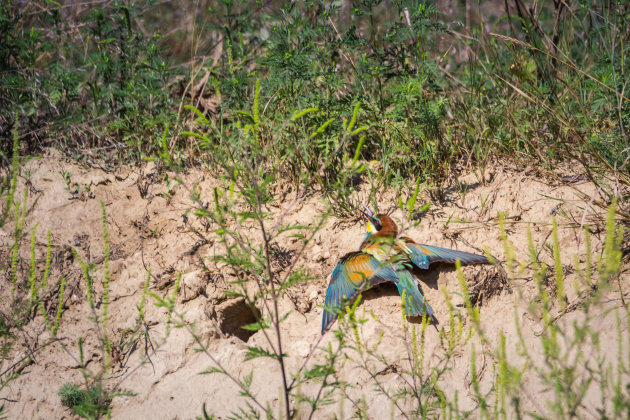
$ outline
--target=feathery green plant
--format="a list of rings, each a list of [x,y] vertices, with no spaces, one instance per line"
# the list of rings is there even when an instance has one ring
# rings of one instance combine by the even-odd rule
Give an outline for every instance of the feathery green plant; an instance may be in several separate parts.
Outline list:
[[[9,173],[6,179],[3,179],[1,192],[4,194],[5,186],[8,182],[8,188],[6,204],[3,207],[2,217],[0,217],[0,227],[4,226],[7,218],[14,204],[15,193],[17,186],[17,179],[19,171],[19,147],[18,124],[18,119],[16,115],[12,132],[12,158]]]

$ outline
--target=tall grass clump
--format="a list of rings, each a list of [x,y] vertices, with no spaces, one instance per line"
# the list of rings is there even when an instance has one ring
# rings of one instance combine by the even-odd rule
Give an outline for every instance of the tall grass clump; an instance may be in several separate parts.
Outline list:
[[[12,202],[13,218],[7,218],[6,223],[13,226],[12,244],[8,247],[10,260],[5,268],[10,275],[4,287],[9,286],[11,301],[4,305],[0,317],[0,389],[7,387],[13,381],[27,373],[26,368],[35,361],[36,354],[59,345],[67,355],[76,361],[83,376],[83,385],[68,382],[62,386],[59,393],[62,403],[83,418],[96,419],[108,413],[112,398],[134,395],[120,387],[129,374],[121,378],[117,375],[112,375],[112,368],[124,366],[141,341],[150,342],[149,332],[144,317],[149,278],[145,281],[135,326],[131,331],[125,331],[116,343],[110,338],[109,311],[109,271],[110,249],[105,206],[101,201],[103,238],[105,244],[103,260],[104,274],[99,294],[93,278],[94,263],[83,261],[78,251],[72,248],[72,254],[80,266],[85,282],[85,290],[96,337],[96,348],[100,350],[102,363],[96,370],[89,366],[85,356],[86,337],[78,337],[76,351],[67,342],[68,336],[72,336],[72,331],[64,329],[62,318],[67,299],[66,294],[66,279],[62,276],[52,282],[51,273],[56,269],[52,262],[53,247],[51,239],[51,232],[47,230],[45,252],[38,250],[36,237],[39,223],[27,230],[26,208],[29,200],[26,187],[22,202]],[[15,348],[21,345],[26,345],[34,350],[16,358]],[[146,352],[131,371],[136,370],[151,357]],[[22,333],[30,326],[35,325],[32,333],[34,342],[29,341],[30,336]],[[27,264],[22,264],[23,253],[27,251]],[[28,246],[23,246],[25,236],[30,238]],[[8,205],[9,197],[2,196],[4,204]],[[93,340],[89,337],[87,341],[92,345]],[[12,187],[14,193],[20,188]],[[157,344],[153,351],[159,349]]]
[[[551,169],[564,158],[579,161],[590,176],[601,175],[603,170],[618,169],[627,184],[628,132],[630,101],[626,92],[628,45],[629,32],[624,17],[627,13],[619,3],[594,2],[569,4],[559,3],[536,3],[533,9],[519,1],[504,9],[504,21],[491,22],[481,17],[477,26],[472,28],[471,59],[461,80],[467,93],[456,100],[460,105],[453,108],[463,123],[459,138],[468,143],[479,156],[498,151],[525,158],[533,156]],[[610,195],[612,191],[607,187],[601,187]],[[488,32],[488,24],[493,25]]]

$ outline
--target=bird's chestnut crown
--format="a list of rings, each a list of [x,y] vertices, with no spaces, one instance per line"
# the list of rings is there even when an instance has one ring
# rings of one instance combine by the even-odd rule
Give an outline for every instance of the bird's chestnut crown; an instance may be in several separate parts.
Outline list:
[[[368,218],[368,227],[367,225],[368,236],[381,237],[390,237],[395,238],[398,233],[398,229],[395,222],[387,215],[383,214],[377,214],[379,215],[372,216]]]

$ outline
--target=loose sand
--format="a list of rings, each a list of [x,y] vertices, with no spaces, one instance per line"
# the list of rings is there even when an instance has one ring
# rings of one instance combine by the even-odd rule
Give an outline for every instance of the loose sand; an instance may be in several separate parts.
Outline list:
[[[49,336],[39,314],[26,326],[3,369],[32,353],[32,361],[22,371],[22,375],[0,391],[9,419],[53,419],[76,418],[61,402],[57,392],[65,382],[82,383],[77,339],[83,337],[88,372],[99,373],[103,361],[86,296],[85,281],[70,249],[75,248],[86,262],[92,262],[97,301],[102,300],[103,248],[100,200],[105,203],[111,247],[111,278],[108,334],[114,344],[123,342],[136,321],[144,281],[151,268],[150,292],[164,297],[172,295],[176,273],[182,272],[182,283],[175,307],[213,355],[233,376],[243,378],[253,370],[252,393],[278,411],[282,387],[277,362],[264,358],[244,362],[247,346],[268,346],[261,332],[250,333],[239,327],[254,321],[258,313],[241,300],[225,296],[232,276],[226,266],[213,262],[211,257],[223,252],[221,243],[195,219],[188,189],[196,182],[206,200],[216,182],[209,174],[197,169],[181,176],[183,186],[171,180],[169,188],[150,163],[141,170],[126,168],[111,172],[79,166],[53,154],[29,162],[21,171],[18,196],[26,185],[29,191],[26,231],[20,254],[20,281],[23,288],[28,270],[30,229],[39,222],[36,232],[39,279],[43,272],[47,229],[52,235],[51,291],[61,276],[67,277],[65,306],[58,335],[60,341],[41,348]],[[486,249],[501,261],[505,261],[504,245],[499,231],[497,212],[506,212],[509,239],[518,261],[529,262],[527,236],[529,226],[540,259],[553,267],[552,241],[551,215],[558,214],[560,251],[569,303],[576,302],[576,261],[583,265],[586,245],[580,225],[592,225],[592,259],[601,254],[604,237],[605,210],[595,204],[601,199],[594,185],[564,168],[558,174],[564,181],[526,169],[500,166],[482,175],[472,172],[455,179],[417,227],[409,227],[399,209],[391,215],[418,242],[477,252]],[[231,412],[245,406],[246,399],[238,395],[237,387],[222,374],[199,375],[213,365],[185,328],[173,328],[165,341],[167,310],[156,306],[150,296],[146,308],[146,320],[155,352],[143,339],[127,357],[116,356],[107,386],[117,385],[135,395],[114,398],[112,405],[113,419],[189,419],[202,414],[202,403],[218,418],[227,418]],[[330,217],[298,261],[315,280],[292,287],[279,304],[280,313],[290,313],[281,328],[289,372],[295,372],[319,338],[323,302],[330,273],[342,255],[357,248],[365,232],[361,218],[343,221]],[[505,265],[465,267],[464,274],[470,287],[482,291],[481,319],[489,350],[497,348],[501,330],[505,336],[508,361],[519,368],[525,363],[519,351],[516,320],[521,324],[523,339],[537,364],[545,362],[539,336],[543,321],[527,307],[536,290],[529,266],[512,279],[505,278]],[[360,329],[367,343],[374,343],[383,334],[379,350],[387,359],[378,376],[379,382],[390,391],[402,387],[401,375],[408,365],[401,320],[400,298],[392,284],[366,292],[358,311],[369,319]],[[483,345],[476,338],[461,347],[440,383],[451,400],[457,391],[460,408],[473,408],[477,405],[470,391],[470,360],[475,346],[482,391],[490,390],[496,362],[480,355]],[[607,363],[615,363],[617,351],[617,312],[622,319],[623,351],[628,353],[625,312],[608,309],[620,308],[630,285],[625,264],[616,290],[610,292],[592,324],[601,334],[601,345]],[[449,328],[449,311],[443,288],[459,312],[464,310],[457,273],[451,266],[439,265],[423,274],[421,288],[442,326]],[[368,374],[349,361],[340,373],[349,386],[346,391],[354,401],[364,397],[370,418],[398,418],[398,410],[376,387]],[[548,409],[545,399],[550,393],[534,376],[524,378],[523,408],[545,416]],[[312,223],[325,208],[322,197],[314,194],[291,207],[285,221]],[[356,410],[351,401],[336,397],[337,403],[323,408],[316,418],[351,417]],[[428,329],[425,366],[440,365],[439,334],[433,329]],[[11,295],[10,268],[4,266],[5,280],[0,283],[0,310],[9,315]],[[1,229],[2,261],[11,261],[7,250],[12,242],[12,224]],[[286,260],[295,256],[300,242],[280,241],[277,248]],[[284,199],[269,209],[279,214],[291,204],[296,193],[285,187]],[[562,316],[557,322],[567,326],[585,316],[580,307]],[[582,405],[594,413],[602,395],[590,391]],[[396,202],[392,192],[378,196],[379,210],[391,210],[386,204]],[[81,185],[78,195],[70,193],[61,173],[71,172],[71,189]],[[317,383],[306,383],[300,391],[314,395],[319,388]],[[323,360],[322,351],[316,351],[308,364]],[[254,239],[260,236],[255,227],[244,227]],[[319,346],[336,340],[328,333]],[[286,262],[277,261],[279,271],[286,270]],[[138,364],[147,353],[151,363]],[[411,408],[411,402],[401,402],[403,408]],[[310,412],[304,404],[301,416]]]

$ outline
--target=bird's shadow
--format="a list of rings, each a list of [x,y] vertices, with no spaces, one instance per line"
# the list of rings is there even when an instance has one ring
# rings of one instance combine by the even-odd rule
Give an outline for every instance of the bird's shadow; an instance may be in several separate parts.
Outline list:
[[[419,269],[415,268],[412,273],[416,278],[418,280],[423,284],[421,288],[425,285],[430,288],[435,290],[439,290],[438,284],[438,280],[441,273],[448,273],[456,271],[454,264],[442,263],[434,263],[427,269]]]
[[[363,292],[362,291],[363,301],[368,301],[386,296],[400,297],[398,290],[395,284],[391,282],[385,282],[387,283],[382,283]],[[422,324],[423,320],[423,316],[409,316],[407,318],[410,323],[417,324]],[[436,318],[435,321],[430,323],[434,325],[439,325],[439,321]],[[435,280],[437,285],[437,278],[436,280]],[[362,301],[361,305],[364,303]]]
[[[434,263],[427,269],[414,269],[413,272],[414,277],[421,282],[420,289],[421,293],[425,286],[438,291],[438,281],[441,273],[455,272],[455,268],[452,264],[444,263]],[[376,299],[385,296],[400,296],[396,285],[392,282],[386,282],[378,285],[361,293],[365,301]],[[415,324],[422,324],[423,320],[423,316],[412,316],[408,317],[408,322]],[[431,324],[437,328],[439,321],[437,318]]]
[[[375,286],[369,289],[362,292],[363,300],[367,301],[379,298],[385,296],[399,296],[399,294],[396,285],[392,282],[386,282]]]

